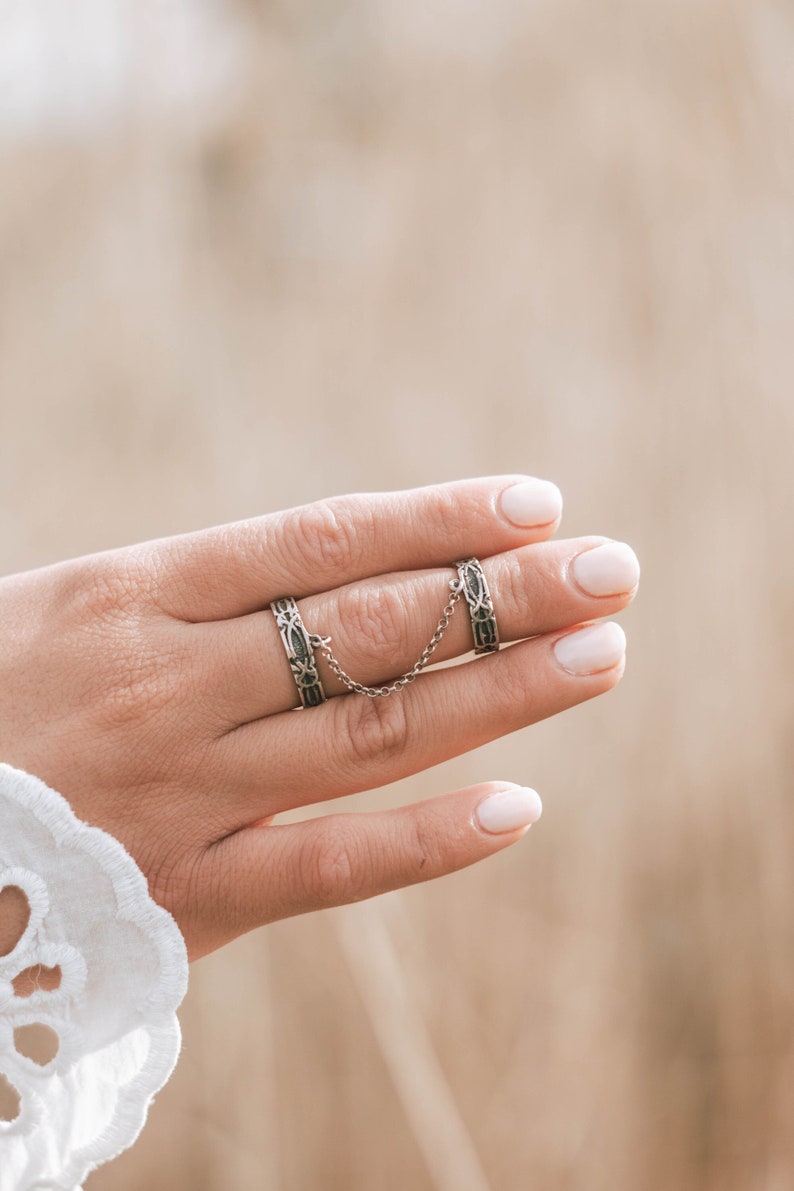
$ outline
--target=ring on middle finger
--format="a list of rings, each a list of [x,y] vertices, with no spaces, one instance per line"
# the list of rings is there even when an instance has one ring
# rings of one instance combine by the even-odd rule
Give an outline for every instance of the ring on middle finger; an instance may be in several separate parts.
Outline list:
[[[483,654],[497,651],[500,646],[500,640],[493,602],[482,566],[477,558],[471,557],[456,563],[458,574],[469,612],[474,640],[474,654]]]
[[[288,596],[272,601],[271,610],[275,618],[301,702],[304,707],[314,707],[326,701],[326,697],[317,668],[311,638],[304,626],[295,599]]]

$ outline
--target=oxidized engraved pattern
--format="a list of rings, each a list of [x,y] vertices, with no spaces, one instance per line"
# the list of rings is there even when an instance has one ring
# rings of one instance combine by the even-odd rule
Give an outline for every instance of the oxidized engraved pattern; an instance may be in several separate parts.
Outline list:
[[[499,634],[492,600],[481,565],[476,558],[470,558],[456,563],[470,615],[476,654],[490,653],[499,649]]]
[[[372,698],[386,697],[399,692],[416,680],[431,660],[448,627],[456,607],[462,596],[466,598],[474,636],[475,654],[491,653],[499,649],[499,635],[491,597],[481,565],[475,557],[455,563],[458,576],[449,583],[450,594],[433,635],[412,669],[385,685],[372,687],[357,681],[345,672],[331,649],[331,637],[308,633],[300,618],[296,603],[292,597],[283,597],[271,604],[303,706],[314,706],[326,700],[312,652],[317,648],[324,653],[330,668],[340,681],[352,692]]]
[[[327,700],[318,672],[309,636],[301,620],[295,600],[291,597],[283,597],[271,603],[271,610],[274,615],[303,707],[314,707]]]

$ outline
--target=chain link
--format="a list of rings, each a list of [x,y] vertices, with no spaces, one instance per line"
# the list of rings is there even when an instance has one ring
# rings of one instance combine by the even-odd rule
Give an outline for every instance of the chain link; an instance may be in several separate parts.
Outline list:
[[[371,698],[386,697],[401,690],[415,680],[427,665],[448,628],[452,616],[463,593],[463,581],[460,576],[450,581],[449,586],[451,596],[441,615],[435,632],[412,669],[388,685],[377,687],[369,687],[355,680],[343,670],[331,649],[331,638],[309,633],[309,639],[313,648],[321,649],[326,658],[330,668],[341,682],[351,691]]]

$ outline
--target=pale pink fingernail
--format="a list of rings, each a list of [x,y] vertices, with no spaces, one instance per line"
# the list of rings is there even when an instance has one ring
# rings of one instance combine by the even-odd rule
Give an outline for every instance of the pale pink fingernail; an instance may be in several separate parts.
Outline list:
[[[559,519],[562,511],[562,496],[558,487],[551,482],[535,478],[513,485],[501,493],[501,510],[506,519],[517,527],[528,528],[546,525]]]
[[[558,639],[554,646],[554,652],[558,662],[568,673],[578,676],[587,676],[613,667],[622,660],[626,649],[626,636],[621,626],[614,622],[606,622],[589,626]]]
[[[534,824],[540,818],[542,811],[542,802],[536,791],[530,788],[514,787],[493,794],[481,802],[476,809],[476,818],[481,828],[488,833],[495,834],[507,833]]]
[[[582,552],[571,563],[571,574],[578,586],[589,595],[598,597],[619,595],[631,591],[637,586],[640,576],[639,560],[630,546],[621,542],[610,542]]]

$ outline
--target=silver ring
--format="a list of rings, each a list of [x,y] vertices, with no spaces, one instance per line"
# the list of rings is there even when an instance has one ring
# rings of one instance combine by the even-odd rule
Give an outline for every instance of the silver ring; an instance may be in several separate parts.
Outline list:
[[[474,640],[474,654],[483,654],[497,651],[500,646],[499,633],[493,603],[482,567],[478,559],[472,557],[455,563],[469,612]]]
[[[273,601],[270,606],[276,621],[303,708],[316,706],[326,701],[326,697],[319,675],[309,635],[301,619],[296,602],[292,597],[286,596]]]

